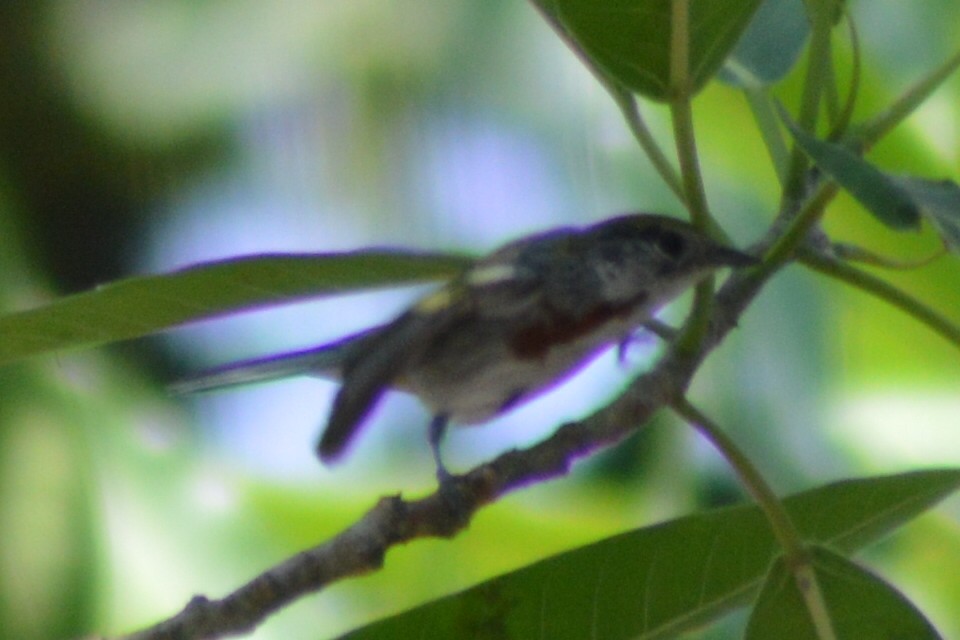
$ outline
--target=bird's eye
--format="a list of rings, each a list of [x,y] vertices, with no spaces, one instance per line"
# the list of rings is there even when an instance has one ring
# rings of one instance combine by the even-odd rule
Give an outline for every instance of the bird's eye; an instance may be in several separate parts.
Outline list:
[[[679,234],[672,231],[662,231],[659,235],[656,241],[657,248],[668,257],[674,259],[680,258],[684,251],[686,246],[685,239]]]

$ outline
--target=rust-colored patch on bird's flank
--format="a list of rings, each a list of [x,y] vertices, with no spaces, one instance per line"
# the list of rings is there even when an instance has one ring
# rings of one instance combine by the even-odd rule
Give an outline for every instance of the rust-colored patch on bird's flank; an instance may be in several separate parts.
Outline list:
[[[647,293],[643,292],[629,301],[616,304],[603,304],[579,318],[574,318],[568,315],[557,312],[537,324],[521,328],[512,335],[509,341],[510,350],[518,357],[525,359],[544,359],[553,347],[572,342],[597,330],[611,320],[629,315],[638,305],[642,305],[648,298]]]

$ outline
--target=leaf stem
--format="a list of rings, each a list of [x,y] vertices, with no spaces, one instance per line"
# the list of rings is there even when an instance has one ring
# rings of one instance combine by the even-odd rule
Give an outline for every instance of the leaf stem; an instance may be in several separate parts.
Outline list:
[[[806,74],[802,94],[798,123],[801,128],[811,132],[815,131],[822,91],[829,77],[830,59],[830,41],[832,21],[830,14],[826,7],[818,7],[816,3],[808,3],[808,12],[812,14],[812,32],[808,50]],[[804,179],[808,165],[807,157],[797,143],[794,143],[791,156],[784,196],[784,201],[795,201],[801,197],[804,189]]]
[[[939,250],[925,257],[914,259],[900,259],[879,254],[864,247],[848,243],[834,242],[832,246],[832,255],[844,262],[858,262],[862,264],[894,270],[912,270],[927,266],[946,255],[949,249],[942,245]]]
[[[707,204],[698,158],[692,113],[692,100],[689,70],[689,0],[673,0],[671,21],[670,82],[670,105],[675,141],[680,168],[685,203],[695,226],[704,231],[709,230],[712,224]]]
[[[783,550],[790,565],[794,566],[803,562],[806,554],[803,542],[782,504],[759,471],[746,455],[720,427],[685,398],[681,398],[672,404],[674,411],[690,424],[714,446],[728,462],[748,492],[752,496],[767,518],[775,536]]]
[[[858,128],[854,140],[860,143],[861,149],[867,149],[881,139],[917,109],[951,75],[960,67],[960,50],[958,50],[942,64],[933,70],[926,76],[907,90],[885,110]]]
[[[834,59],[835,49],[832,40],[827,40],[828,53],[827,58],[829,62],[826,68],[825,75],[825,81],[823,86],[822,103],[825,110],[828,123],[833,124],[837,119],[841,110],[838,85],[838,80],[836,64]]]
[[[852,53],[850,85],[843,108],[834,120],[828,139],[837,140],[845,133],[851,122],[859,93],[861,82],[862,71],[861,48],[857,29],[852,15],[847,11],[845,17],[848,28]]]
[[[786,145],[779,125],[779,121],[769,93],[762,87],[747,86],[743,88],[743,94],[750,108],[781,186],[785,185],[787,178],[788,167],[790,160],[790,152]]]
[[[608,89],[622,113],[631,131],[653,166],[666,185],[682,203],[685,200],[683,187],[678,173],[656,141],[644,121],[638,107],[636,99],[629,91],[610,80],[610,83],[604,82],[604,86]]]
[[[577,41],[567,30],[561,21],[555,7],[544,0],[530,0],[534,7],[562,40],[610,94],[620,109],[633,135],[663,181],[681,202],[685,201],[683,189],[679,175],[657,143],[643,119],[633,94],[594,62],[592,58],[582,49]]]
[[[693,224],[702,231],[710,233],[715,225],[708,208],[698,157],[692,111],[692,95],[689,68],[689,0],[673,0],[671,6],[670,103],[675,142],[680,166],[684,200]],[[714,278],[709,278],[696,287],[693,309],[676,348],[687,353],[693,353],[708,331],[713,302],[714,288]]]
[[[797,215],[791,219],[787,227],[766,253],[760,266],[755,268],[765,274],[771,273],[789,260],[796,249],[805,239],[812,228],[818,223],[830,201],[837,195],[839,188],[836,183],[824,181],[819,184],[816,190],[804,203]]]
[[[802,565],[793,568],[793,575],[810,616],[819,640],[837,640],[837,636],[814,568],[808,561]]]
[[[672,403],[673,410],[690,424],[714,446],[728,462],[748,492],[754,499],[766,517],[777,540],[784,552],[784,559],[798,586],[820,640],[835,640],[836,636],[826,605],[804,543],[782,503],[759,471],[747,456],[721,428],[685,398],[681,397]]]
[[[802,250],[798,255],[799,261],[806,266],[818,272],[851,285],[884,300],[926,326],[960,349],[960,327],[916,299],[886,281],[843,262],[809,250]]]

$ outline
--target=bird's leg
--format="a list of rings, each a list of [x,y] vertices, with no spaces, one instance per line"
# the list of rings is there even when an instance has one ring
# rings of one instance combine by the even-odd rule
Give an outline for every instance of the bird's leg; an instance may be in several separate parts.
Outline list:
[[[448,416],[443,414],[438,414],[433,417],[429,426],[428,438],[436,468],[436,476],[441,488],[449,480],[451,479],[451,475],[447,470],[442,461],[440,449],[441,443],[445,434],[448,423]]]
[[[465,527],[469,521],[472,511],[469,507],[469,502],[466,497],[467,486],[452,475],[446,468],[441,460],[440,446],[449,421],[449,415],[440,414],[434,416],[430,423],[429,430],[429,441],[436,466],[436,475],[438,482],[437,494],[445,510],[444,518],[451,533]]]
[[[655,318],[652,318],[642,324],[643,328],[667,342],[671,342],[675,340],[679,334],[679,330]]]

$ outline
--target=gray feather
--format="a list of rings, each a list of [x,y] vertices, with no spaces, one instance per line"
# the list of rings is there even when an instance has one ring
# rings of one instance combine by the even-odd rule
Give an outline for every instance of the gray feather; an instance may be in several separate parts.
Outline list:
[[[379,326],[368,330],[348,336],[335,342],[308,349],[235,362],[207,370],[172,384],[168,388],[171,393],[181,395],[210,391],[242,385],[271,381],[299,375],[306,375],[334,380],[341,380],[343,363],[350,355],[376,337],[384,327]]]

